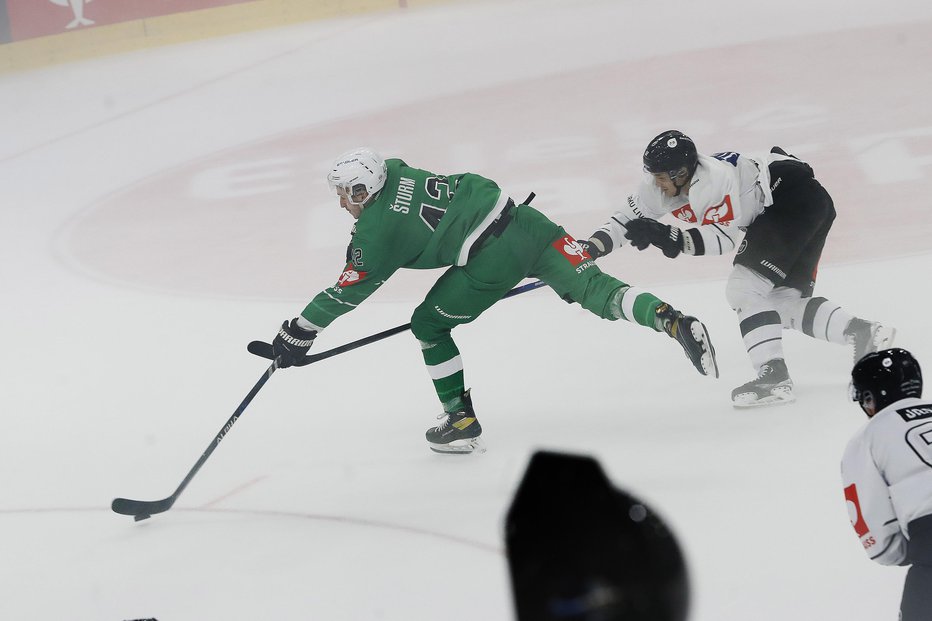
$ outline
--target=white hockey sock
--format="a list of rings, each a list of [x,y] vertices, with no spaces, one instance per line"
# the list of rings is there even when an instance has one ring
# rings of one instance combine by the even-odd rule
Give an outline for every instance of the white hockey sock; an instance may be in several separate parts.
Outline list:
[[[763,364],[773,359],[784,357],[782,345],[782,333],[783,327],[780,315],[776,310],[765,310],[746,316],[739,311],[740,324],[739,325],[743,340],[754,369],[759,370]]]
[[[794,328],[811,337],[839,344],[847,344],[844,330],[853,317],[836,304],[822,297],[807,299],[803,310],[801,320],[795,323]]]

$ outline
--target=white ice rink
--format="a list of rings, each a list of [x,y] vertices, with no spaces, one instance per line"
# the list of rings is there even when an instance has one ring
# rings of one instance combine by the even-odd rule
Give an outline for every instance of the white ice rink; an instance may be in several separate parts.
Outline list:
[[[476,2],[319,22],[0,76],[0,620],[119,620],[127,619],[510,620],[513,616],[502,526],[505,512],[532,451],[543,448],[595,455],[616,484],[640,496],[667,518],[689,557],[695,621],[895,621],[904,570],[871,564],[850,527],[839,478],[840,453],[865,417],[845,398],[851,351],[788,332],[784,343],[799,402],[751,413],[732,409],[729,391],[753,375],[723,288],[732,257],[666,259],[658,252],[619,251],[600,263],[605,271],[650,290],[708,323],[723,377],[701,378],[666,337],[630,324],[603,322],[543,289],[499,303],[474,323],[455,330],[489,452],[464,458],[434,455],[422,439],[439,406],[410,333],[304,368],[277,372],[171,510],[138,524],[109,510],[113,496],[155,500],[171,493],[267,365],[244,350],[250,339],[266,339],[341,273],[351,220],[327,191],[325,171],[337,153],[363,143],[436,172],[474,171],[491,177],[518,199],[535,190],[535,205],[579,237],[599,226],[640,177],[640,154],[650,137],[673,126],[690,133],[704,152],[784,147],[808,159],[837,202],[838,217],[824,255],[816,291],[858,315],[895,325],[900,344],[932,370],[929,314],[932,236],[928,182],[932,167],[932,4],[925,0],[738,3],[729,1],[546,0]],[[316,351],[404,323],[439,272],[405,272],[319,337]]]

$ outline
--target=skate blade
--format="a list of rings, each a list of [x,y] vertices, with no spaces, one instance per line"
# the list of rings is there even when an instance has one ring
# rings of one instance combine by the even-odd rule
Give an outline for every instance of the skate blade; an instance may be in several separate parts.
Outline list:
[[[872,343],[874,348],[873,351],[877,351],[892,348],[896,332],[895,328],[888,327],[880,325],[873,336]]]
[[[447,454],[473,454],[471,453],[481,454],[486,452],[486,448],[480,437],[470,439],[458,440],[445,444],[440,444],[428,442],[429,448],[436,453]]]
[[[772,390],[771,395],[759,398],[755,398],[757,393],[745,393],[737,395],[733,398],[733,407],[737,409],[749,409],[759,407],[774,406],[792,403],[796,400],[795,394],[789,389],[785,388],[776,388]]]
[[[702,344],[704,351],[700,363],[702,367],[701,374],[708,376],[719,377],[719,371],[715,354],[711,341],[706,328],[699,320],[691,322],[690,331],[695,339]]]

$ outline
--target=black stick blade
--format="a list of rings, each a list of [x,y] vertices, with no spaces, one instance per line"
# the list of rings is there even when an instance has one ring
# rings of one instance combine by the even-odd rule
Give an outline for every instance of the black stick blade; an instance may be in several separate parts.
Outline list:
[[[272,344],[261,341],[253,341],[248,344],[247,349],[249,353],[271,360],[274,360]]]
[[[114,512],[123,515],[133,516],[136,522],[151,517],[151,515],[164,512],[170,509],[174,501],[173,496],[165,499],[156,501],[141,501],[122,498],[117,498],[112,501],[111,508]]]

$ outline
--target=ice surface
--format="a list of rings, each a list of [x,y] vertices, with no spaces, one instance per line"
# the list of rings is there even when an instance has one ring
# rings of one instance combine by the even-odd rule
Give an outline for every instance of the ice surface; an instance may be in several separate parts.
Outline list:
[[[439,172],[473,171],[489,175],[518,198],[536,190],[536,205],[579,236],[592,232],[638,179],[642,146],[659,131],[678,126],[708,151],[786,148],[808,158],[836,200],[839,216],[825,252],[817,291],[859,315],[896,325],[899,344],[932,361],[927,315],[931,269],[927,178],[932,169],[932,4],[909,0],[884,4],[789,0],[778,8],[726,2],[548,1],[468,3],[314,23],[0,76],[0,282],[2,289],[0,381],[0,619],[512,619],[502,532],[503,515],[532,451],[543,448],[593,454],[618,485],[644,498],[667,517],[688,554],[694,590],[693,621],[894,620],[904,571],[868,562],[848,522],[838,474],[841,451],[864,417],[845,399],[850,351],[790,333],[785,343],[798,403],[749,413],[731,409],[729,391],[752,375],[723,287],[731,257],[668,261],[658,253],[617,252],[602,262],[603,269],[656,293],[708,323],[723,375],[717,382],[697,376],[674,342],[636,326],[601,321],[543,289],[507,300],[456,332],[489,453],[471,459],[434,455],[422,439],[438,408],[414,339],[404,335],[271,379],[170,512],[138,523],[108,510],[113,496],[159,500],[172,491],[267,365],[244,351],[249,340],[266,338],[339,274],[350,221],[326,190],[325,169],[336,153],[364,143]],[[325,349],[405,322],[437,273],[400,273],[378,295],[323,333],[317,346]]]

